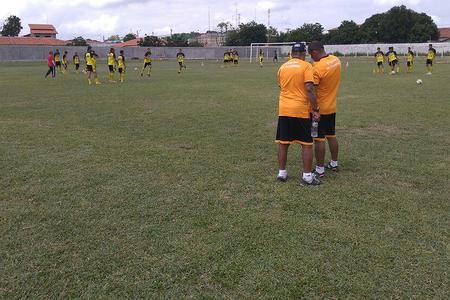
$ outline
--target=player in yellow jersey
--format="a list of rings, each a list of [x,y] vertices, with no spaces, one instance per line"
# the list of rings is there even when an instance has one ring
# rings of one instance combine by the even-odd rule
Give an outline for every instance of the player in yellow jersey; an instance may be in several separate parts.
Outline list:
[[[429,49],[427,55],[426,65],[427,69],[427,75],[432,75],[433,63],[436,57],[436,51],[433,47],[432,44],[429,44]]]
[[[115,77],[116,63],[115,49],[114,48],[110,48],[110,50],[107,56],[107,61],[109,73],[109,82],[115,83],[116,82],[114,78]]]
[[[407,73],[411,73],[413,70],[414,59],[415,57],[414,53],[411,49],[411,47],[408,47],[408,51],[406,56],[407,58]]]
[[[384,65],[383,67],[384,59],[384,54],[381,50],[379,46],[377,49],[377,52],[374,54],[377,65],[377,73],[380,74],[384,74]]]
[[[55,71],[56,71],[60,70],[58,71],[62,72],[61,63],[61,56],[59,50],[60,49],[56,49],[56,51],[54,53],[55,67]]]
[[[77,52],[75,52],[75,54],[73,56],[73,63],[75,67],[75,70],[78,75],[79,72],[80,60],[79,56]]]
[[[390,67],[391,67],[391,73],[392,75],[398,73],[399,71],[399,63],[396,51],[395,52],[393,46],[389,47],[389,51],[385,54],[388,58],[388,62]]]
[[[92,65],[93,67],[94,77],[96,84],[101,84],[101,82],[99,80],[97,70],[97,59],[98,55],[94,52],[96,51],[92,51]]]
[[[264,55],[263,51],[264,50],[260,49],[258,55],[258,56],[260,67],[263,67]]]
[[[93,60],[94,54],[94,53],[91,46],[88,46],[87,51],[85,54],[86,66],[86,71],[88,75],[88,83],[91,84],[92,84],[92,78],[93,76],[96,84],[101,84],[96,74],[95,65],[96,62],[94,58]]]
[[[185,58],[185,54],[183,53],[181,48],[180,48],[178,53],[176,55],[177,61],[179,65],[179,69],[178,74],[180,74],[182,69],[182,68],[186,69],[186,66],[184,62]]]
[[[239,55],[237,50],[235,48],[233,51],[233,61],[235,65],[238,65],[239,61]]]
[[[124,77],[126,68],[124,52],[123,50],[120,50],[120,54],[117,59],[118,65],[119,78],[121,83],[125,82],[124,81]]]
[[[152,54],[150,48],[147,48],[147,50],[145,54],[144,55],[144,61],[143,66],[141,70],[141,77],[143,76],[144,72],[144,71],[148,66],[147,76],[149,76],[150,78],[152,66],[152,60],[151,56]]]
[[[69,64],[68,57],[67,58],[68,52],[66,51],[65,50],[62,58],[62,68],[63,66],[62,72],[65,73],[67,72],[68,64]]]

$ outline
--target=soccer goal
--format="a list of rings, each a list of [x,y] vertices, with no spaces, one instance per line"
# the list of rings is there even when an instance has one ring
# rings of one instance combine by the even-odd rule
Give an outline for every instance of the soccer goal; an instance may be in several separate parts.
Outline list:
[[[292,45],[296,42],[282,42],[280,43],[251,43],[250,48],[250,55],[249,60],[251,64],[254,60],[257,61],[258,55],[261,49],[263,50],[264,56],[267,61],[270,61],[274,56],[275,50],[277,51],[278,59],[282,57],[286,57],[291,50]]]

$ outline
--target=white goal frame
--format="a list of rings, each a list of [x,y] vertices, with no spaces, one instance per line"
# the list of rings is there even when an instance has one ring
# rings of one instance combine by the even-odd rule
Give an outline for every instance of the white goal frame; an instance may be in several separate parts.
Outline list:
[[[269,61],[269,53],[268,49],[273,48],[277,46],[291,46],[298,42],[282,42],[278,43],[251,43],[250,47],[250,51],[249,60],[251,64],[253,60],[253,50],[255,47],[255,54],[259,52],[257,51],[261,48],[266,48],[267,50],[265,54],[267,61]],[[301,43],[305,43],[306,45],[306,41]]]

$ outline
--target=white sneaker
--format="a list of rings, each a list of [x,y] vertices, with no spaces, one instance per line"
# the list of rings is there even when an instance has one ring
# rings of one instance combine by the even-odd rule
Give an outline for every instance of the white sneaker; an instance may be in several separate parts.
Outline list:
[[[432,73],[431,72],[427,72],[426,75],[432,75]]]

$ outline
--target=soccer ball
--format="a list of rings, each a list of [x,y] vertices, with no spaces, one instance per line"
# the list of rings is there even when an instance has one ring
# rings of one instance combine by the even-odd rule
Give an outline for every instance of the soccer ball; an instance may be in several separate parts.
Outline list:
[[[420,85],[421,83],[422,85],[422,80],[421,79],[417,79],[416,83]]]
[[[135,67],[134,70],[137,71],[138,69],[139,68]]]
[[[394,71],[392,71],[391,74],[394,75],[397,73]]]

